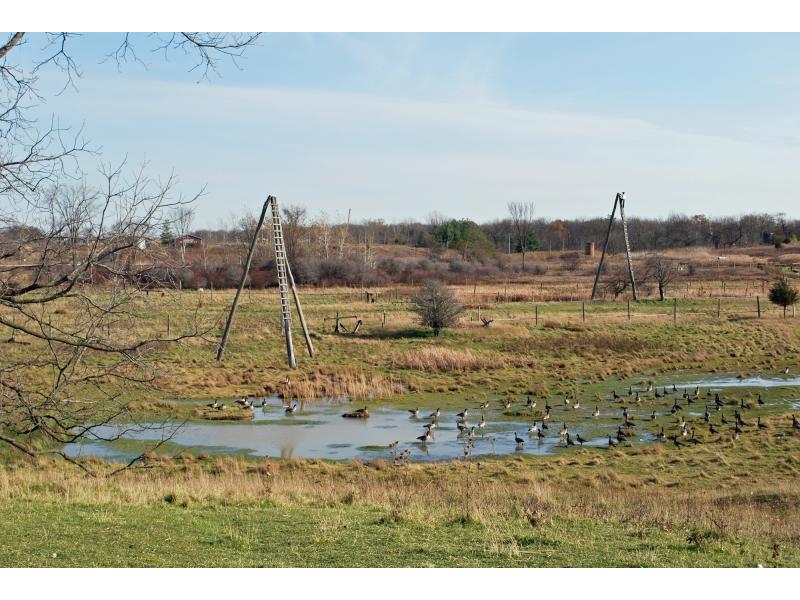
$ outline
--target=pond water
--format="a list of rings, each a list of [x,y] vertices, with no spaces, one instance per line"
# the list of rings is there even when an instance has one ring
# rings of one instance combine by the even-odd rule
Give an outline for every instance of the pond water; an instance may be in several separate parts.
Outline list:
[[[286,458],[354,459],[367,460],[379,458],[389,460],[394,456],[388,445],[398,441],[397,453],[410,449],[409,461],[445,460],[464,457],[465,436],[458,433],[456,411],[442,411],[430,440],[423,445],[416,438],[423,434],[432,409],[420,410],[419,418],[412,416],[406,409],[389,406],[369,406],[369,419],[343,419],[342,414],[362,405],[330,401],[303,402],[296,413],[287,416],[281,399],[266,398],[265,408],[254,408],[254,420],[238,422],[189,422],[181,425],[170,439],[170,452],[182,449],[210,454],[237,454]],[[546,436],[542,441],[527,432],[535,417],[541,414],[544,401],[540,401],[538,410],[527,410],[520,404],[510,414],[497,402],[485,410],[471,406],[467,420],[470,426],[477,425],[482,413],[487,421],[484,428],[476,428],[471,450],[471,457],[514,454],[552,454],[566,446],[559,434],[563,422],[567,423],[574,440],[579,433],[589,446],[607,446],[609,434],[614,436],[622,419],[623,405],[606,400],[600,402],[600,418],[591,417],[596,401],[584,400],[581,410],[575,410],[556,400],[549,401],[554,407]],[[741,379],[732,376],[701,379],[682,383],[678,392],[657,401],[649,401],[640,406],[629,405],[630,413],[638,425],[629,441],[635,443],[654,441],[657,426],[675,421],[669,409],[675,399],[680,399],[683,389],[722,390],[726,388],[749,388],[750,393],[765,388],[800,386],[800,378],[774,378],[756,377]],[[127,428],[121,442],[108,442],[98,439],[67,445],[65,451],[72,456],[89,455],[115,461],[128,460],[140,454],[148,444],[160,440],[166,434],[163,428]],[[780,405],[797,407],[798,395],[796,389],[769,400],[761,410]],[[706,401],[701,400],[693,405],[686,405],[683,414],[688,418],[701,419]],[[111,426],[97,431],[99,437],[110,438],[121,431]],[[526,441],[522,446],[515,443],[515,433]],[[654,410],[658,421],[650,420]]]

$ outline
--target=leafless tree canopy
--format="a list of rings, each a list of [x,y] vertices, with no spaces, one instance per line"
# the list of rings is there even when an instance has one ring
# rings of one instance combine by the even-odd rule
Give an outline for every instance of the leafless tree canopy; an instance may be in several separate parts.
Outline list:
[[[154,241],[165,226],[186,233],[191,226],[191,203],[197,195],[186,198],[177,193],[174,177],[158,183],[147,176],[144,168],[130,170],[127,164],[85,168],[85,162],[97,158],[79,130],[74,132],[54,118],[44,124],[31,117],[32,109],[44,100],[37,89],[41,69],[48,64],[63,72],[66,87],[74,86],[81,73],[70,52],[73,33],[44,34],[40,58],[28,65],[14,60],[16,50],[32,38],[26,33],[16,33],[0,43],[0,326],[10,334],[0,354],[0,441],[30,456],[52,452],[71,460],[63,451],[64,444],[87,438],[109,439],[121,435],[118,427],[136,426],[122,391],[146,390],[158,375],[153,360],[164,347],[188,337],[202,337],[209,327],[181,308],[184,318],[179,331],[170,334],[147,327],[145,317],[149,289],[159,286],[167,295],[177,267],[170,253]],[[219,58],[237,59],[258,36],[204,33],[144,36],[152,50],[167,53],[178,50],[191,54],[204,75],[215,69]],[[112,55],[120,63],[136,57],[132,37],[127,34]]]
[[[657,255],[649,258],[646,263],[645,279],[653,280],[658,286],[659,298],[662,302],[665,298],[667,289],[677,275],[677,267],[674,260],[661,255]]]
[[[432,280],[425,283],[419,290],[412,299],[413,305],[412,309],[419,317],[422,325],[433,329],[434,335],[438,336],[443,328],[451,327],[457,323],[460,316],[463,312],[463,307],[457,299],[451,289],[439,281]]]
[[[525,254],[528,249],[529,240],[533,232],[535,205],[533,202],[521,203],[523,202],[512,202],[508,204],[508,210],[511,218],[511,222],[517,244],[522,254],[522,270],[525,271]]]

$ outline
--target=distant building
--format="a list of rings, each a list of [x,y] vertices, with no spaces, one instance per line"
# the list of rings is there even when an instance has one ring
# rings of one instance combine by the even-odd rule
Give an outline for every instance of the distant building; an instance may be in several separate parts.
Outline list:
[[[203,240],[198,236],[190,234],[180,236],[176,237],[171,240],[171,244],[176,247],[182,247],[184,248],[194,246],[203,246]]]

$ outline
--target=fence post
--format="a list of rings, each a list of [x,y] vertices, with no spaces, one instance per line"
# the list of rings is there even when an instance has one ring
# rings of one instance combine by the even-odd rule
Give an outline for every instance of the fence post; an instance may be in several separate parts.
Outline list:
[[[756,296],[757,310],[757,318],[760,319],[761,317],[760,297],[761,296]]]
[[[382,327],[385,327],[386,321],[386,310],[383,310],[383,316]]]
[[[538,325],[539,315],[539,308],[537,303],[535,306],[535,325],[539,326]]]
[[[339,333],[340,331],[340,322],[339,313],[337,310],[335,320],[335,333]]]
[[[718,297],[717,304],[717,319],[720,319],[721,309],[721,301]]]
[[[630,322],[631,318],[631,306],[630,299],[628,299],[627,302],[627,318]]]
[[[677,299],[675,298],[673,298],[673,322],[676,322],[677,316]]]
[[[585,323],[586,317],[585,302],[582,302],[582,321],[584,321]]]
[[[167,337],[169,338],[171,334],[171,324],[170,315],[168,312],[167,317]]]

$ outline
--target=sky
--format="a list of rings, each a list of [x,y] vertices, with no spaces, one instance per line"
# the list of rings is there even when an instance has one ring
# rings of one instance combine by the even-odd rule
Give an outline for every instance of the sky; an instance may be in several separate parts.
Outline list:
[[[121,65],[102,59],[122,41],[119,34],[86,34],[69,41],[82,76],[59,95],[64,75],[50,70],[41,75],[46,102],[37,109],[42,116],[56,115],[61,123],[84,128],[85,136],[102,149],[102,161],[146,162],[152,175],[177,174],[184,195],[206,189],[197,204],[196,226],[217,227],[244,210],[257,211],[267,194],[336,219],[352,211],[352,219],[425,220],[431,212],[483,222],[506,216],[508,202],[534,202],[539,217],[590,217],[608,215],[616,192],[625,192],[629,216],[665,217],[672,213],[734,215],[752,211],[797,214],[800,175],[800,35],[785,34],[265,34],[237,65],[225,60],[204,80],[185,56],[150,51],[155,42],[143,34],[134,39],[140,60]],[[25,60],[40,54],[45,38],[33,35],[16,57]]]

